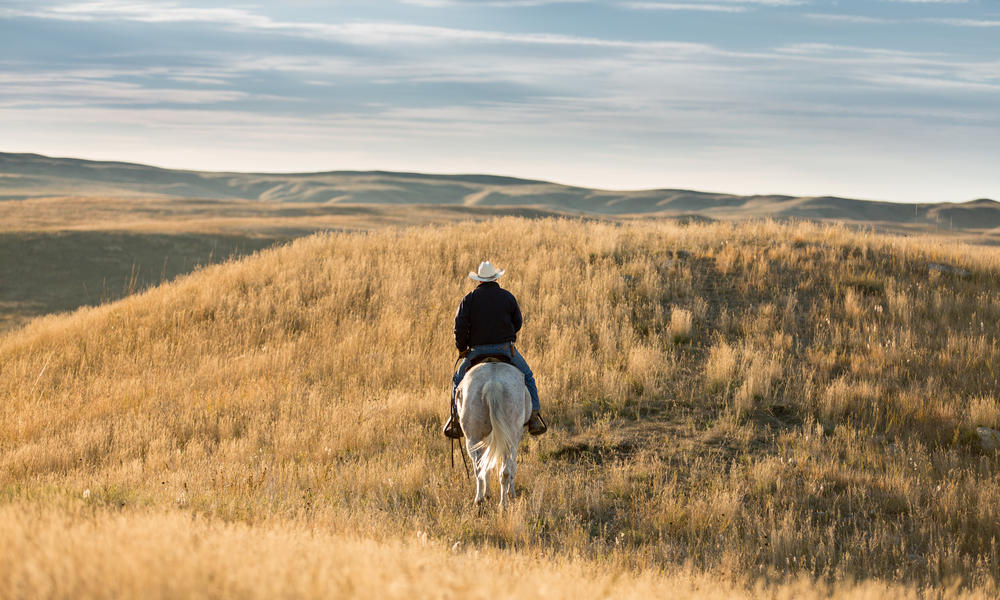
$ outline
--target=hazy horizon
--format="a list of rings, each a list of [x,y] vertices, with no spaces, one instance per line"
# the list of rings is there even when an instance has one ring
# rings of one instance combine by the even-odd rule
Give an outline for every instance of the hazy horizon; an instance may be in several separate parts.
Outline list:
[[[495,174],[612,190],[671,188],[742,194],[835,195],[862,199],[919,202],[958,202],[1000,195],[1000,113],[1000,6],[997,2],[948,0],[896,1],[717,0],[705,2],[407,0],[236,4],[219,2],[15,1],[0,2],[0,126],[5,131],[0,151],[139,163],[192,170],[280,173],[349,170]]]

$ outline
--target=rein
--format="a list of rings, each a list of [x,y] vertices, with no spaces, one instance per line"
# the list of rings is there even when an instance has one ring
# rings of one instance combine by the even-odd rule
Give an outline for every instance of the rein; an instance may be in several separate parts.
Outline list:
[[[465,453],[460,451],[468,481],[471,477]],[[455,438],[449,438],[451,443],[451,468],[454,469],[455,465],[454,457],[455,443]],[[465,356],[459,355],[454,363],[453,370],[458,370],[456,369]],[[457,412],[454,401],[454,396],[452,399],[452,404],[451,408],[453,416],[457,416]]]
[[[471,477],[465,453],[460,451],[461,456],[464,464],[467,477],[467,480],[471,479]],[[451,442],[451,466],[454,470],[454,450],[455,450],[454,446],[455,440],[454,438],[450,438]]]

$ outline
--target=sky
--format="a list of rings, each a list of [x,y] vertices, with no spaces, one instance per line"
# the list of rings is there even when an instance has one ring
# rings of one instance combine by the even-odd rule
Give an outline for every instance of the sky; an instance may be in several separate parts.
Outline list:
[[[832,195],[905,202],[959,202],[987,196],[1000,200],[1000,0],[350,0],[261,2],[0,0],[0,151],[125,161],[200,170],[289,172],[374,169],[442,173],[490,173],[608,189],[678,188],[744,194]]]

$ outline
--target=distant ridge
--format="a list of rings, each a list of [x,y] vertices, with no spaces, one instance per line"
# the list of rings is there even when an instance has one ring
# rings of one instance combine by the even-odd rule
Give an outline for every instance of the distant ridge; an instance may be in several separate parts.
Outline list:
[[[513,177],[477,174],[455,174],[447,175],[383,171],[332,171],[301,173],[250,173],[174,170],[126,162],[60,158],[24,153],[0,153],[0,200],[22,200],[32,198],[66,196],[185,198],[252,201],[275,203],[311,203],[357,205],[425,205],[467,207],[528,207],[569,214],[699,216],[714,218],[743,218],[752,217],[797,218],[905,225],[927,225],[974,230],[990,230],[1000,227],[1000,203],[986,197],[962,203],[911,204],[871,201],[830,196],[802,197],[783,195],[736,195],[677,189],[626,191],[600,190]]]

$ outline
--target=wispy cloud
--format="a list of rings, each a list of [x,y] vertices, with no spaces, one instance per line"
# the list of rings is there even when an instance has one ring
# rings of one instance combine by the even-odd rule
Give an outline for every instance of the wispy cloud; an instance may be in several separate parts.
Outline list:
[[[214,104],[229,103],[249,99],[249,94],[236,90],[187,89],[167,86],[153,86],[110,80],[105,77],[54,78],[49,74],[30,77],[22,77],[0,74],[0,81],[4,88],[0,98],[8,106],[15,105],[36,106],[40,104],[73,105],[81,106],[85,104],[110,106],[121,105],[168,105],[173,104],[207,106]]]
[[[806,4],[809,0],[717,0],[711,3],[698,1],[685,3],[648,1],[586,0],[398,0],[405,4],[439,8],[459,6],[480,6],[512,8],[530,7],[561,4],[604,4],[640,10],[697,10],[715,12],[744,12],[747,6],[797,6]]]
[[[967,27],[1000,27],[1000,20],[978,19],[956,18],[943,18],[939,19],[924,19],[924,21],[937,23],[954,26]]]
[[[500,31],[386,22],[321,23],[278,20],[243,9],[215,8],[190,8],[171,3],[126,3],[109,0],[100,2],[64,5],[38,9],[0,9],[0,16],[13,16],[46,19],[80,21],[117,20],[151,23],[176,23],[195,22],[216,24],[228,29],[255,30],[268,33],[312,37],[352,44],[397,45],[401,43],[416,44],[472,43],[514,43],[519,44],[674,50],[678,51],[705,48],[705,44],[676,42],[623,40],[550,33],[519,33]]]
[[[585,4],[590,3],[590,0],[399,0],[404,4],[406,4],[436,8],[450,7],[464,5],[469,6],[483,6],[503,8],[515,8],[532,7],[556,4]]]
[[[28,8],[0,8],[0,16],[13,17],[25,17],[79,21],[95,21],[107,19],[119,19],[143,22],[159,23],[166,22],[205,22],[224,23],[252,27],[266,27],[271,23],[269,18],[238,8],[202,8],[183,6],[173,2],[156,3],[144,2],[123,2],[112,0],[103,1],[48,5]]]
[[[714,2],[670,2],[648,1],[627,1],[621,6],[635,10],[699,11],[729,13],[738,13],[745,12],[755,7],[790,7],[805,4],[807,0],[718,0]]]
[[[809,0],[724,0],[722,1],[733,3],[753,5],[772,6],[800,6],[806,4],[808,4]]]
[[[923,61],[931,57],[942,57],[944,53],[932,51],[921,51],[901,50],[886,48],[815,42],[805,42],[779,46],[775,49],[782,54],[813,55],[840,56],[867,56],[884,58],[888,57],[916,61]]]
[[[664,2],[629,2],[624,6],[638,10],[665,10],[682,11],[691,10],[696,11],[737,13],[747,11],[746,7],[737,5],[680,3]]]
[[[807,19],[823,21],[837,22],[855,24],[890,24],[904,22],[896,19],[863,15],[827,13],[804,13],[802,16]]]
[[[890,87],[896,89],[903,87],[942,91],[952,91],[957,90],[983,92],[1000,92],[1000,84],[987,83],[972,81],[930,77],[905,76],[901,75],[881,74],[869,78],[870,82],[876,85]]]
[[[959,27],[976,27],[981,28],[1000,27],[1000,20],[994,19],[948,18],[893,18],[865,15],[826,13],[803,13],[802,18],[819,21],[838,22],[852,24],[935,24]]]

